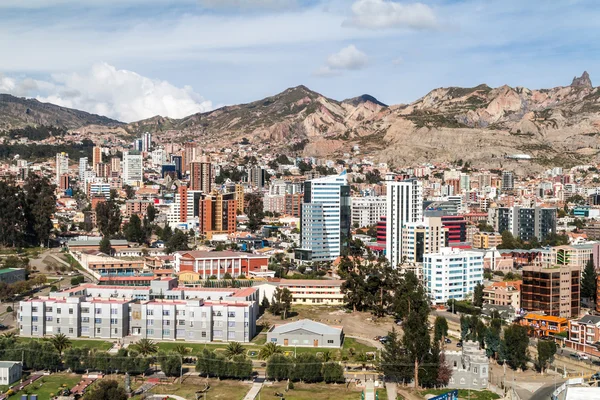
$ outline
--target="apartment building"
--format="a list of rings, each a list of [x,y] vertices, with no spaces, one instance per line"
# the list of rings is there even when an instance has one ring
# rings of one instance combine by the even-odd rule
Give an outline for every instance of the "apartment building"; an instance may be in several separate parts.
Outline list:
[[[550,233],[556,233],[557,214],[555,208],[528,208],[515,206],[513,207],[507,207],[491,208],[488,210],[489,214],[489,220],[497,232],[509,231],[516,237],[525,241],[529,241],[535,238],[540,241],[544,240]]]
[[[147,214],[147,209],[153,202],[149,200],[126,200],[126,209],[125,216],[130,217],[135,214],[136,214],[142,218]]]
[[[539,250],[540,253],[537,262],[544,267],[550,267],[556,265],[567,265],[575,267],[582,271],[583,271],[586,265],[593,255],[598,253],[600,249],[600,243],[590,243],[592,244],[567,245],[543,248]],[[597,264],[599,262],[594,259]]]
[[[473,247],[480,249],[486,249],[495,248],[499,246],[502,242],[502,237],[499,233],[495,232],[479,232],[473,235]]]
[[[352,214],[352,226],[365,227],[375,226],[381,217],[381,216],[385,215],[387,206],[386,198],[383,196],[370,196],[366,197],[353,197],[351,209]]]
[[[474,292],[475,286],[483,282],[483,271],[484,257],[481,252],[467,251],[462,251],[457,249],[444,247],[437,253],[425,254],[423,264],[423,274],[426,281],[426,288],[431,299],[434,304],[445,304],[449,299],[463,300],[471,297]]]
[[[237,201],[233,199],[236,194],[232,193],[222,194],[217,192],[212,195],[206,195],[199,201],[198,210],[198,231],[210,241],[215,234],[227,234],[234,233],[237,228]]]
[[[192,161],[190,164],[190,190],[199,190],[205,193],[210,193],[212,189],[212,165],[209,158],[205,156],[199,161]]]
[[[505,306],[512,306],[514,310],[519,310],[521,307],[521,287],[522,281],[509,281],[507,282],[495,282],[485,287],[483,293],[483,300],[486,304]]]
[[[441,218],[437,217],[429,217],[420,222],[411,222],[403,224],[402,235],[402,240],[401,245],[403,257],[402,263],[422,263],[424,254],[438,253],[445,246],[446,238],[446,231],[443,226]]]
[[[528,311],[540,311],[547,315],[568,318],[578,317],[580,309],[580,271],[577,266],[561,265],[555,266],[551,268],[544,268],[539,265],[528,265],[523,267],[523,279],[521,299],[522,308]]]
[[[85,285],[61,292],[53,292],[48,296],[21,301],[19,308],[19,325],[20,335],[24,337],[39,337],[50,336],[60,333],[72,338],[83,337],[107,339],[120,339],[126,337],[133,339],[146,338],[157,340],[181,340],[199,342],[226,341],[249,342],[256,333],[256,320],[258,313],[256,290],[252,288],[240,289],[221,289],[215,290],[199,288],[192,289],[172,287],[172,279],[152,282],[151,287],[139,288]],[[143,293],[149,297],[139,298],[137,292]]]
[[[139,185],[143,180],[144,175],[143,172],[143,160],[142,155],[138,152],[133,151],[129,152],[125,151],[123,154],[123,163],[122,161],[123,169],[123,183],[131,185]]]
[[[600,316],[587,315],[578,320],[569,320],[568,327],[569,341],[583,345],[592,345],[600,341]]]

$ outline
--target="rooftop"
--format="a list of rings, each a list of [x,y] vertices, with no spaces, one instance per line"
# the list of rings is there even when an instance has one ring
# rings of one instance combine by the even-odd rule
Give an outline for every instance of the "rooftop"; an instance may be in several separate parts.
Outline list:
[[[5,269],[0,269],[0,274],[10,273],[11,272],[16,271],[20,271],[24,269],[16,268],[3,268]]]
[[[297,321],[288,323],[287,324],[277,325],[271,328],[270,332],[275,333],[281,334],[301,329],[320,334],[339,334],[343,331],[342,327],[334,327],[307,319]]]

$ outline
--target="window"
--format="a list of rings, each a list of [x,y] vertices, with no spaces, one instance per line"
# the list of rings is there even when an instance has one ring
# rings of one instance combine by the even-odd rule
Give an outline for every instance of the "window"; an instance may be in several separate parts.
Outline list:
[[[83,308],[81,308],[81,313],[89,313],[89,308],[87,307]]]
[[[168,320],[164,320],[163,323],[164,326],[170,326],[170,322],[172,322]]]
[[[99,315],[99,314],[103,313],[102,312],[101,308],[96,308],[95,310],[95,314]]]
[[[100,318],[95,318],[95,324],[100,324],[102,323],[102,319]]]
[[[218,337],[222,337],[223,335],[223,331],[221,330],[214,330],[213,335],[213,336]]]
[[[474,373],[477,373],[478,372],[478,368],[476,367],[474,367],[473,370]]]
[[[110,319],[110,324],[112,325],[116,325],[117,323],[117,319],[113,318]]]
[[[59,324],[60,324],[60,318],[56,318],[56,323]]]
[[[154,325],[154,320],[147,320],[147,325],[152,326]]]
[[[235,333],[234,331],[230,331],[229,333],[228,331],[228,339],[235,339]]]
[[[162,315],[165,316],[169,316],[170,314],[170,310],[163,310]]]
[[[72,315],[73,313],[73,308],[69,308],[68,312],[69,310],[69,315]]]
[[[73,328],[69,328],[68,331],[69,334],[73,334]]]
[[[328,345],[329,344],[333,344],[334,342],[334,340],[327,340]]]
[[[46,312],[52,312],[53,310],[53,308],[51,307],[46,307]]]
[[[111,308],[111,315],[116,315],[118,313],[118,309],[116,308]]]
[[[206,312],[202,312],[201,315],[202,318],[206,318],[207,317],[207,313]]]
[[[184,326],[186,321],[184,320],[179,320],[178,323],[178,325],[183,326]]]
[[[118,328],[114,328],[113,332],[115,333],[113,334],[118,334]]]
[[[147,316],[153,316],[153,310],[151,309],[147,309]]]
[[[89,323],[89,317],[82,317],[82,322],[85,323]]]
[[[38,307],[32,307],[32,312],[38,312]]]
[[[56,312],[57,314],[61,314],[61,309],[57,307]]]
[[[146,331],[147,335],[154,335],[154,329],[147,329]]]
[[[201,336],[202,338],[206,338],[206,332],[201,332]]]
[[[162,331],[162,335],[165,336],[170,336],[171,332],[170,329],[163,329]]]
[[[32,329],[33,332],[37,332],[38,330],[38,326],[33,326]]]
[[[235,317],[235,312],[228,312],[228,317]]]
[[[46,316],[45,319],[47,321],[52,321],[53,319],[53,317],[51,316]]]
[[[101,328],[96,328],[96,333],[99,334],[101,333]]]
[[[228,324],[229,327],[235,327],[236,325],[235,321],[229,321]]]
[[[57,333],[61,333],[61,328],[59,327],[57,327]]]

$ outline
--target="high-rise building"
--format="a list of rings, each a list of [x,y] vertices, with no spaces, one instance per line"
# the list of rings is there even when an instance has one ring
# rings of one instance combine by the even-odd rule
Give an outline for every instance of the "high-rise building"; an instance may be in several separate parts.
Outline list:
[[[501,233],[505,231],[511,232],[514,237],[519,238],[524,241],[530,241],[535,237],[538,241],[542,241],[551,233],[556,233],[557,213],[556,208],[528,208],[515,206],[513,207],[507,207],[491,208],[488,210],[489,214],[489,220],[492,224],[497,232]]]
[[[142,151],[145,152],[149,152],[152,146],[152,137],[151,133],[147,132],[145,132],[142,137]]]
[[[264,187],[265,181],[265,168],[261,166],[253,166],[247,170],[248,176],[247,178],[249,183],[254,187],[260,188]]]
[[[283,213],[286,215],[299,218],[301,215],[302,210],[302,206],[304,199],[303,193],[297,193],[293,194],[284,194],[284,209]]]
[[[182,155],[183,157],[183,168],[182,172],[189,171],[191,162],[195,161],[198,154],[198,144],[191,142],[186,142],[184,145],[184,150]]]
[[[133,151],[141,152],[143,148],[143,140],[140,138],[136,139],[135,139],[132,144],[133,148]]]
[[[177,178],[181,180],[184,171],[183,168],[183,157],[180,155],[171,155],[171,161],[175,166],[175,170],[177,174]]]
[[[204,157],[199,161],[194,161],[190,163],[190,190],[199,190],[207,194],[211,192],[212,186],[212,165],[208,157]]]
[[[134,185],[143,182],[143,164],[142,155],[137,152],[123,152],[123,181],[125,184]]]
[[[386,215],[387,207],[387,201],[385,196],[368,196],[366,197],[352,197],[352,225],[360,227],[368,227],[376,225],[382,216]]]
[[[423,270],[423,274],[426,284],[426,288],[431,299],[434,304],[445,304],[451,299],[460,300],[464,300],[469,298],[473,295],[476,285],[483,283],[484,256],[484,252],[466,251],[444,247],[438,253],[424,254]]]
[[[524,310],[531,311],[540,311],[547,315],[566,318],[577,317],[580,309],[580,276],[581,272],[579,267],[575,265],[558,265],[551,268],[545,268],[540,265],[525,265],[522,271],[523,283],[521,289],[522,293],[521,305]]]
[[[152,164],[157,167],[166,164],[167,160],[167,153],[165,149],[163,148],[158,148],[160,149],[156,149],[151,152],[151,156]]]
[[[240,214],[244,213],[244,208],[245,202],[244,195],[245,197],[244,188],[242,184],[236,184],[235,187],[235,197],[237,208],[237,212]]]
[[[236,230],[237,222],[236,218],[237,214],[237,205],[234,199],[234,193],[222,194],[218,193],[213,195],[207,195],[199,201],[198,217],[200,233],[210,240],[214,234],[234,233]]]
[[[88,168],[88,159],[87,157],[83,157],[79,159],[79,179],[82,184],[84,182],[85,174]]]
[[[60,184],[61,175],[68,174],[69,162],[69,156],[67,153],[61,152],[63,153],[57,153],[56,156],[56,172],[55,181],[58,187]]]
[[[111,160],[111,171],[114,172],[121,172],[121,160],[117,157],[112,157]]]
[[[403,261],[409,263],[423,263],[424,254],[437,253],[445,246],[445,230],[440,217],[431,217],[419,222],[409,222],[404,224],[402,231],[402,252],[404,259]]]
[[[102,150],[100,146],[94,146],[92,152],[92,168],[94,168],[96,164],[102,162]]]
[[[467,223],[465,219],[462,215],[449,215],[441,217],[441,221],[443,225],[446,230],[446,246],[450,246],[459,243],[463,243],[467,241]]]
[[[502,174],[502,192],[507,193],[505,192],[510,192],[514,190],[514,176],[513,172],[509,171],[504,171]]]
[[[386,234],[386,256],[393,268],[402,263],[403,259],[402,248],[402,228],[404,224],[418,222],[422,221],[423,213],[422,183],[415,179],[400,181],[387,180]]]
[[[302,206],[301,227],[301,248],[296,251],[296,258],[302,261],[334,261],[341,253],[342,247],[350,235],[351,218],[350,193],[350,188],[347,182],[346,171],[339,175],[329,176],[305,182],[304,191],[304,202]]]
[[[63,174],[62,176],[61,174],[59,188],[62,190],[67,190],[70,186],[70,182],[69,175],[67,174]]]

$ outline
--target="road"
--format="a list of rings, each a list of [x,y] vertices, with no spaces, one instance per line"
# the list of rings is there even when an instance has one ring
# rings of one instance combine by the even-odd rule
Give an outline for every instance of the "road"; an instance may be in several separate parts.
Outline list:
[[[532,395],[529,400],[550,400],[551,396],[555,389],[555,385],[554,383],[550,383],[545,385],[532,394]],[[564,381],[565,380],[561,380],[556,383],[556,387],[561,385]]]

